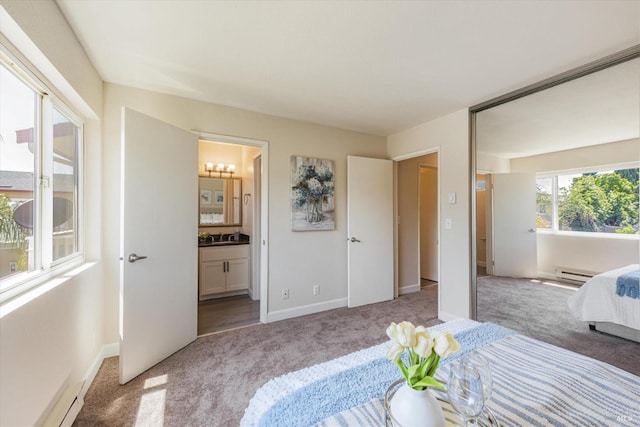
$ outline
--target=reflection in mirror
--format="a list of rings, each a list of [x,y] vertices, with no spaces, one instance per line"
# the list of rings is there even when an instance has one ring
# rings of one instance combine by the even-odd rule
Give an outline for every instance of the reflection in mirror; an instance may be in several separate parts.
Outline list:
[[[199,177],[200,200],[199,205],[199,226],[228,226],[241,225],[241,178],[221,178]]]
[[[471,109],[474,126],[475,164],[471,175],[475,177],[474,218],[472,235],[474,239],[472,297],[474,318],[487,320],[481,311],[479,282],[487,277],[506,278],[525,278],[579,285],[593,275],[639,262],[638,169],[640,162],[640,63],[638,47],[634,47],[607,65],[607,59],[598,63],[597,71],[587,72],[588,67],[576,71],[577,78],[570,79],[565,75],[561,84],[543,85],[524,96],[516,93]],[[505,313],[517,311],[517,307],[504,307]],[[626,200],[625,205],[616,204],[616,198]]]

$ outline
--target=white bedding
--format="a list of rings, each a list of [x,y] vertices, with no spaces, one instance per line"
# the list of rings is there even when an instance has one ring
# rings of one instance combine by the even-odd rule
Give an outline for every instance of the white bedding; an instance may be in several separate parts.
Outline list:
[[[579,320],[590,322],[609,322],[640,330],[640,299],[616,296],[616,278],[623,274],[640,269],[640,264],[633,264],[628,266],[613,270],[597,275],[590,279],[573,295],[568,300],[568,305],[572,314]]]

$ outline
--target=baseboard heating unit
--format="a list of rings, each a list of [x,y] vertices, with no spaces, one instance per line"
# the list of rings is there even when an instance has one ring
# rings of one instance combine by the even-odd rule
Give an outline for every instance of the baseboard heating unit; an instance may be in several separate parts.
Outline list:
[[[555,272],[556,277],[560,279],[584,283],[598,273],[590,271],[583,270],[569,267],[557,266],[556,265]]]

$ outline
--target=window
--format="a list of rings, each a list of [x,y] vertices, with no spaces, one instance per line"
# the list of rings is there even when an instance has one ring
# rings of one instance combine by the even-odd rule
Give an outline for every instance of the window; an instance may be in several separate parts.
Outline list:
[[[53,96],[46,95],[49,91],[41,83],[13,61],[0,61],[0,293],[13,288],[55,267],[80,256],[79,233],[79,189],[82,139],[82,124],[64,104]]]
[[[612,170],[559,175],[552,177],[542,177],[537,179],[537,191],[538,211],[537,216],[538,228],[547,228],[562,231],[610,233],[621,234],[640,234],[639,211],[639,168]],[[557,218],[553,215],[557,211]]]
[[[537,189],[536,200],[537,204],[536,225],[537,229],[551,229],[553,224],[553,219],[554,205],[553,201],[554,189],[554,181],[552,177],[537,178]]]

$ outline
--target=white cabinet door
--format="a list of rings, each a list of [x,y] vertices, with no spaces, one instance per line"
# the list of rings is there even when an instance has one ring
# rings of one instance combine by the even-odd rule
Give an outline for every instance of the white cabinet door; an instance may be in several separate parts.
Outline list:
[[[226,290],[226,284],[225,261],[207,261],[205,262],[201,262],[200,267],[200,295],[205,295],[223,292]]]
[[[206,247],[200,248],[200,267],[199,278],[200,296],[208,296],[214,294],[248,289],[249,285],[249,245],[239,245],[235,246],[213,247]]]
[[[248,269],[249,265],[247,257],[240,259],[232,259],[227,261],[226,284],[226,290],[228,291],[243,290],[248,289],[249,279]]]

